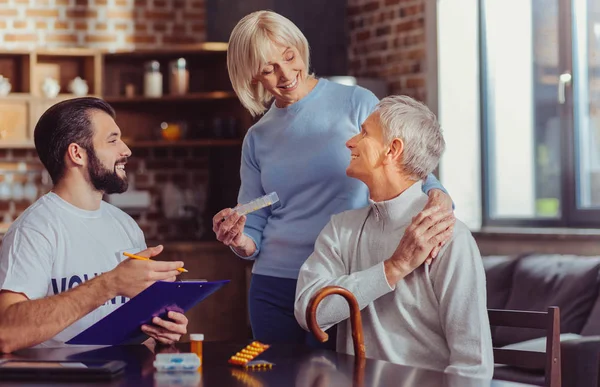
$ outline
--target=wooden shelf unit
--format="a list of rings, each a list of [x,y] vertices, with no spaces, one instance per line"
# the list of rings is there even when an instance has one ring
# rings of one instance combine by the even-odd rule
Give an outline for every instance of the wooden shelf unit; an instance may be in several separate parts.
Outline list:
[[[0,50],[0,74],[8,78],[13,86],[10,94],[0,98],[0,148],[33,148],[33,130],[41,114],[57,101],[76,97],[68,91],[68,83],[77,76],[87,81],[90,95],[102,97],[117,110],[117,122],[123,130],[126,137],[132,138],[132,147],[167,147],[173,144],[160,141],[157,135],[162,122],[186,121],[192,124],[187,126],[188,137],[177,142],[177,146],[234,146],[239,144],[252,120],[248,113],[243,109],[231,87],[226,69],[226,57],[227,43],[207,42],[202,44],[183,45],[154,50],[124,50],[112,52],[81,48],[40,49],[32,51],[18,50]],[[190,76],[189,93],[182,95],[170,95],[169,90],[168,66],[171,61],[182,57],[186,59]],[[143,64],[150,60],[160,61],[163,77],[163,96],[159,98],[150,98],[143,96]],[[41,84],[46,75],[58,79],[61,88],[60,94],[55,98],[47,98],[42,95]],[[214,130],[210,133],[192,133],[199,128],[208,128],[209,124],[197,124],[202,120],[228,120],[235,119],[234,127]],[[124,96],[124,84],[133,81],[137,94],[131,97]]]
[[[244,135],[253,122],[249,113],[244,109],[232,89],[226,66],[226,43],[206,43],[198,45],[174,46],[166,49],[110,52],[103,52],[87,49],[67,49],[27,51],[0,51],[0,73],[13,77],[14,92],[5,97],[0,97],[0,148],[33,148],[33,130],[42,113],[58,101],[75,97],[64,88],[72,78],[79,76],[87,81],[90,89],[89,93],[103,98],[115,108],[117,123],[121,129],[126,142],[132,148],[165,150],[179,148],[202,148],[185,153],[202,154],[210,177],[207,190],[206,213],[213,213],[236,202],[239,182],[240,149]],[[144,64],[152,60],[159,61],[163,80],[163,96],[159,98],[148,98],[143,95]],[[168,70],[171,62],[182,57],[186,59],[186,67],[189,72],[189,91],[183,95],[170,95]],[[43,98],[38,82],[48,75],[58,79],[61,86],[61,93],[55,98]],[[181,138],[175,142],[164,139],[163,122],[181,128]],[[136,92],[132,97],[125,96],[125,84],[133,84]],[[156,152],[138,152],[149,156],[155,157]],[[207,222],[203,229],[211,229]]]
[[[253,122],[251,116],[243,107],[232,89],[226,66],[226,44],[204,44],[190,46],[170,47],[166,49],[108,53],[103,56],[103,93],[105,100],[113,106],[116,112],[116,121],[125,136],[125,141],[135,154],[147,155],[156,161],[157,154],[200,155],[199,168],[205,168],[209,177],[206,183],[206,202],[204,214],[213,214],[236,203],[239,186],[239,171],[242,139]],[[152,60],[159,61],[163,81],[162,98],[148,98],[143,95],[145,63]],[[170,95],[169,63],[184,57],[189,75],[189,89],[186,95]],[[176,141],[163,140],[163,123],[178,125],[181,129],[181,139]],[[202,216],[203,230],[210,230],[212,226],[212,216]],[[125,87],[129,83],[135,90],[135,95],[131,97],[125,96]],[[185,147],[190,151],[180,152],[172,150]],[[172,220],[173,227],[177,228],[177,220]],[[142,152],[148,148],[151,152]]]
[[[75,97],[69,93],[68,86],[71,80],[78,76],[85,80],[88,84],[90,95],[102,95],[102,81],[100,68],[101,62],[101,52],[93,50],[72,48],[72,49],[40,50],[29,51],[19,50],[0,50],[0,75],[9,79],[12,87],[10,93],[5,96],[0,96],[0,148],[33,148],[33,130],[39,118],[47,108],[59,101]],[[56,79],[61,87],[60,94],[53,98],[47,98],[42,94],[41,85],[46,76]]]

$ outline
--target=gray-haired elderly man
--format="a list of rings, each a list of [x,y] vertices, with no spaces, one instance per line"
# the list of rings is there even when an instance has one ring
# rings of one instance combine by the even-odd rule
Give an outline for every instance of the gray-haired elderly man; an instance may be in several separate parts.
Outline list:
[[[459,375],[492,379],[493,357],[489,321],[487,316],[485,276],[479,251],[467,227],[459,221],[452,227],[451,215],[434,210],[421,212],[428,199],[421,189],[422,180],[435,168],[445,147],[445,143],[435,115],[424,105],[406,96],[393,96],[383,99],[362,126],[361,132],[346,143],[352,155],[347,174],[364,182],[370,190],[370,205],[365,208],[347,211],[332,217],[317,239],[314,251],[301,268],[296,291],[295,317],[306,330],[305,313],[310,300],[317,291],[329,285],[343,286],[355,295],[361,309],[367,357],[418,367],[439,370]],[[333,295],[323,301],[317,311],[317,322],[323,330],[338,323],[337,351],[353,354],[349,307],[341,296]],[[434,247],[446,237],[449,233],[452,237],[442,248],[434,261],[429,261],[428,256]]]

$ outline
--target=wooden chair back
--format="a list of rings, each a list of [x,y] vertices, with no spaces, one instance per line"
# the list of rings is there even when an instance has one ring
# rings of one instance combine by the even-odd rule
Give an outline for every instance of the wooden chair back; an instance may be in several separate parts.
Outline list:
[[[539,329],[546,331],[546,352],[540,352],[512,349],[494,348],[494,362],[497,364],[503,364],[511,366],[534,369],[545,369],[545,387],[561,387],[560,332],[560,312],[559,307],[551,306],[546,312],[488,309],[489,322],[491,326],[498,326]]]

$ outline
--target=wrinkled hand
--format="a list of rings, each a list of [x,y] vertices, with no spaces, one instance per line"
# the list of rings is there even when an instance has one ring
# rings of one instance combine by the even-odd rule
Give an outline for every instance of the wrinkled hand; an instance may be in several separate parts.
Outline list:
[[[452,226],[454,223],[454,216],[448,212],[445,212],[434,206],[423,211],[413,218],[412,222],[407,228],[397,248],[390,258],[385,262],[386,266],[386,275],[390,284],[391,285],[410,273],[423,264],[435,247],[450,238],[452,234]]]
[[[181,336],[187,333],[188,320],[185,315],[173,311],[168,312],[168,316],[172,321],[167,321],[155,316],[152,321],[153,325],[142,325],[141,330],[148,335],[153,338],[159,343],[167,345],[171,345],[180,340]]]
[[[217,213],[213,218],[213,231],[215,232],[217,240],[221,241],[224,245],[232,247],[242,255],[251,256],[256,249],[254,242],[247,236],[243,233],[246,220],[246,216],[240,216],[237,212],[232,209],[228,208]]]
[[[246,216],[240,216],[237,212],[232,209],[228,208],[217,213],[213,218],[213,231],[215,232],[217,239],[227,246],[239,247],[242,240],[244,227],[246,220]]]
[[[146,261],[135,259],[126,259],[119,264],[116,268],[106,273],[110,278],[110,283],[117,295],[121,295],[130,298],[134,297],[157,281],[174,281],[176,276],[180,274],[177,268],[183,267],[183,262],[179,261],[174,262],[158,261]],[[149,248],[136,254],[148,258],[154,257],[160,254],[164,247],[160,245],[158,246]]]
[[[453,230],[456,219],[454,216],[452,198],[447,194],[443,191],[438,189],[434,189],[429,191],[428,197],[428,201],[424,209],[425,210],[435,207],[439,207],[441,212],[450,212],[452,221],[451,230]],[[447,239],[443,240],[437,245],[433,248],[429,256],[424,263],[430,264],[434,258],[436,258],[440,250],[450,238],[452,234],[451,231]]]

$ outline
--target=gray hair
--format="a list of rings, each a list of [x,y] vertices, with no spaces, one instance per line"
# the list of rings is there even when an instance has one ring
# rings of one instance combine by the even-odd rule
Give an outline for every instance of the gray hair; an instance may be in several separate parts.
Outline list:
[[[414,179],[425,179],[436,167],[445,148],[445,143],[440,126],[436,117],[427,106],[407,96],[390,96],[381,100],[375,107],[375,111],[379,113],[384,140],[388,145],[396,138],[402,139],[404,143],[403,155],[400,167]]]

